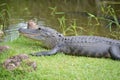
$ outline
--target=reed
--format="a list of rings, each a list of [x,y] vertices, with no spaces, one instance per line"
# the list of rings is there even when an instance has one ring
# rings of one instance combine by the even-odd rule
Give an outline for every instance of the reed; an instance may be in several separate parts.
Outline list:
[[[8,26],[9,22],[10,14],[9,10],[9,6],[5,3],[1,3],[3,4],[0,4],[0,28],[1,30],[6,28]]]

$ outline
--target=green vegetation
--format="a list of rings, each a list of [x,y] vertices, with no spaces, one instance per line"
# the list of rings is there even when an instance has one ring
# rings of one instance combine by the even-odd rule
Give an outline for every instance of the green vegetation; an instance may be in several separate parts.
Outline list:
[[[110,31],[112,31],[113,26],[114,28],[113,24],[116,25],[120,30],[120,25],[115,11],[113,7],[112,8],[110,4],[109,6],[105,7],[107,6],[101,6],[101,10],[104,15],[104,17],[107,17],[105,18],[103,18],[101,17],[100,19],[108,21],[108,25],[106,26],[108,26]],[[109,15],[110,16],[108,16],[108,15]],[[108,17],[108,20],[107,18]]]
[[[93,7],[94,4],[90,4],[94,2],[93,0],[84,1],[86,0],[62,0],[64,1],[58,0],[49,1],[43,0],[37,0],[33,2],[32,0],[20,0],[16,1],[8,0],[10,1],[6,0],[4,1],[6,2],[0,3],[0,30],[2,30],[10,23],[8,22],[12,23],[10,24],[20,22],[20,18],[27,21],[32,18],[35,18],[39,20],[43,20],[44,22],[52,27],[56,26],[56,29],[60,31],[65,35],[96,35],[110,37],[116,39],[120,39],[120,25],[117,19],[117,15],[116,12],[113,7],[109,5],[107,6],[102,5],[100,9],[101,9],[101,13],[102,15],[98,15],[96,11],[98,10]],[[15,55],[23,53],[26,54],[30,54],[28,53],[35,52],[45,50],[45,49],[41,47],[42,43],[25,38],[21,36],[20,37],[20,38],[11,42],[4,42],[0,43],[0,45],[6,45],[10,46],[10,50],[4,52],[0,54],[0,80],[119,80],[120,78],[120,63],[119,61],[115,61],[111,59],[104,59],[84,57],[80,56],[80,57],[61,54],[59,53],[55,55],[51,56],[45,56],[37,57],[29,56],[32,60],[37,62],[37,70],[32,72],[26,71],[27,66],[23,66],[22,65],[23,69],[19,69],[19,68],[13,71],[9,71],[5,69],[2,67],[2,63],[8,58]],[[79,17],[81,16],[81,12],[79,11],[84,11],[89,14],[87,15],[89,16]],[[109,19],[108,17],[108,19],[103,15],[108,15],[108,16],[112,17],[113,20]],[[117,26],[113,26],[114,23]],[[107,22],[107,26],[106,28],[106,24]],[[96,14],[93,13],[96,12]],[[32,3],[30,4],[27,3]]]
[[[78,27],[76,21],[76,19],[71,20],[71,23],[70,23],[68,28],[67,22],[67,18],[65,16],[65,12],[59,12],[57,11],[57,7],[52,8],[52,7],[49,8],[52,10],[51,13],[52,16],[61,15],[63,16],[57,18],[58,22],[59,22],[59,26],[62,30],[62,34],[65,35],[73,35],[77,36],[79,34],[77,29],[79,29],[79,32],[83,31],[81,30],[85,31],[82,27]]]
[[[10,15],[9,11],[9,7],[6,3],[2,3],[1,5],[0,3],[0,30],[1,30],[6,27],[7,27],[7,26],[9,22]]]
[[[18,69],[17,69],[13,71],[8,71],[1,67],[3,66],[1,64],[0,71],[0,80],[119,80],[120,78],[120,67],[119,61],[115,61],[110,59],[106,59],[102,58],[102,59],[97,58],[81,57],[67,55],[61,54],[55,54],[57,55],[49,56],[45,56],[37,57],[29,56],[31,59],[37,62],[37,67],[36,71],[29,72],[25,70],[24,69],[28,67],[24,67],[23,69],[24,70]],[[21,37],[16,40],[12,42],[8,42],[0,43],[0,45],[8,45],[12,48],[8,51],[4,52],[1,54],[0,55],[0,63],[4,62],[7,58],[14,55],[23,53],[28,54],[32,52],[42,51],[44,49],[39,46],[42,44],[36,41],[33,41],[29,39],[25,38],[21,36]]]
[[[78,34],[77,28],[78,30],[78,28],[81,29],[82,32],[82,27],[78,27],[76,23],[76,20],[72,20],[74,21],[69,25],[71,26],[67,27],[66,20],[65,16],[60,17],[62,18],[58,18],[59,23],[61,28],[62,28],[62,33],[65,35],[70,34],[68,35],[73,35],[77,36]]]
[[[119,36],[120,25],[118,19],[117,15],[114,9],[111,5],[105,6],[102,4],[100,7],[100,9],[101,15],[97,14],[93,14],[86,11],[85,13],[86,13],[88,18],[87,23],[82,26],[80,25],[83,23],[80,23],[79,25],[78,20],[77,18],[72,18],[69,22],[69,18],[64,11],[62,12],[63,11],[58,11],[58,8],[56,7],[49,7],[49,9],[51,10],[51,14],[50,12],[51,16],[52,16],[56,18],[59,24],[59,28],[60,27],[63,34],[66,35],[79,35],[87,33],[87,35],[99,35],[109,37],[105,35],[110,35],[108,36],[116,39],[120,39]],[[103,34],[100,33],[102,32]],[[80,13],[82,13],[81,11]]]

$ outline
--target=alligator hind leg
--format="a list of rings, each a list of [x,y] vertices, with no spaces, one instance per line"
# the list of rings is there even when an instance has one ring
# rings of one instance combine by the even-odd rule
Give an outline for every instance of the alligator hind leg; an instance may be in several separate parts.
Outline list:
[[[111,58],[116,60],[120,60],[120,47],[115,45],[111,47],[110,48],[110,52]]]

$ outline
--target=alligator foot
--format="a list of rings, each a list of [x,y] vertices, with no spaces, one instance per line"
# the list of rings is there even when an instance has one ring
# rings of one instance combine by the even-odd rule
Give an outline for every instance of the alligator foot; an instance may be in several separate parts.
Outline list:
[[[32,53],[29,55],[36,56],[50,56],[49,52],[48,51],[44,51],[42,52]]]
[[[34,53],[30,54],[30,55],[35,56],[48,56],[56,54],[57,52],[60,48],[57,46],[56,47],[49,51],[45,51]]]

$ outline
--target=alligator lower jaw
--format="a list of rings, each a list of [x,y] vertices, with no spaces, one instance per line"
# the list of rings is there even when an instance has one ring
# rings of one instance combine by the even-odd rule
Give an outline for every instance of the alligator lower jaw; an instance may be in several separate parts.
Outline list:
[[[20,33],[21,35],[29,39],[37,41],[42,41],[42,39],[38,38],[40,39],[35,39],[34,37],[38,35],[32,34]]]
[[[28,35],[30,34],[20,33],[24,36],[30,38],[30,37],[34,37],[36,35],[32,34]]]

